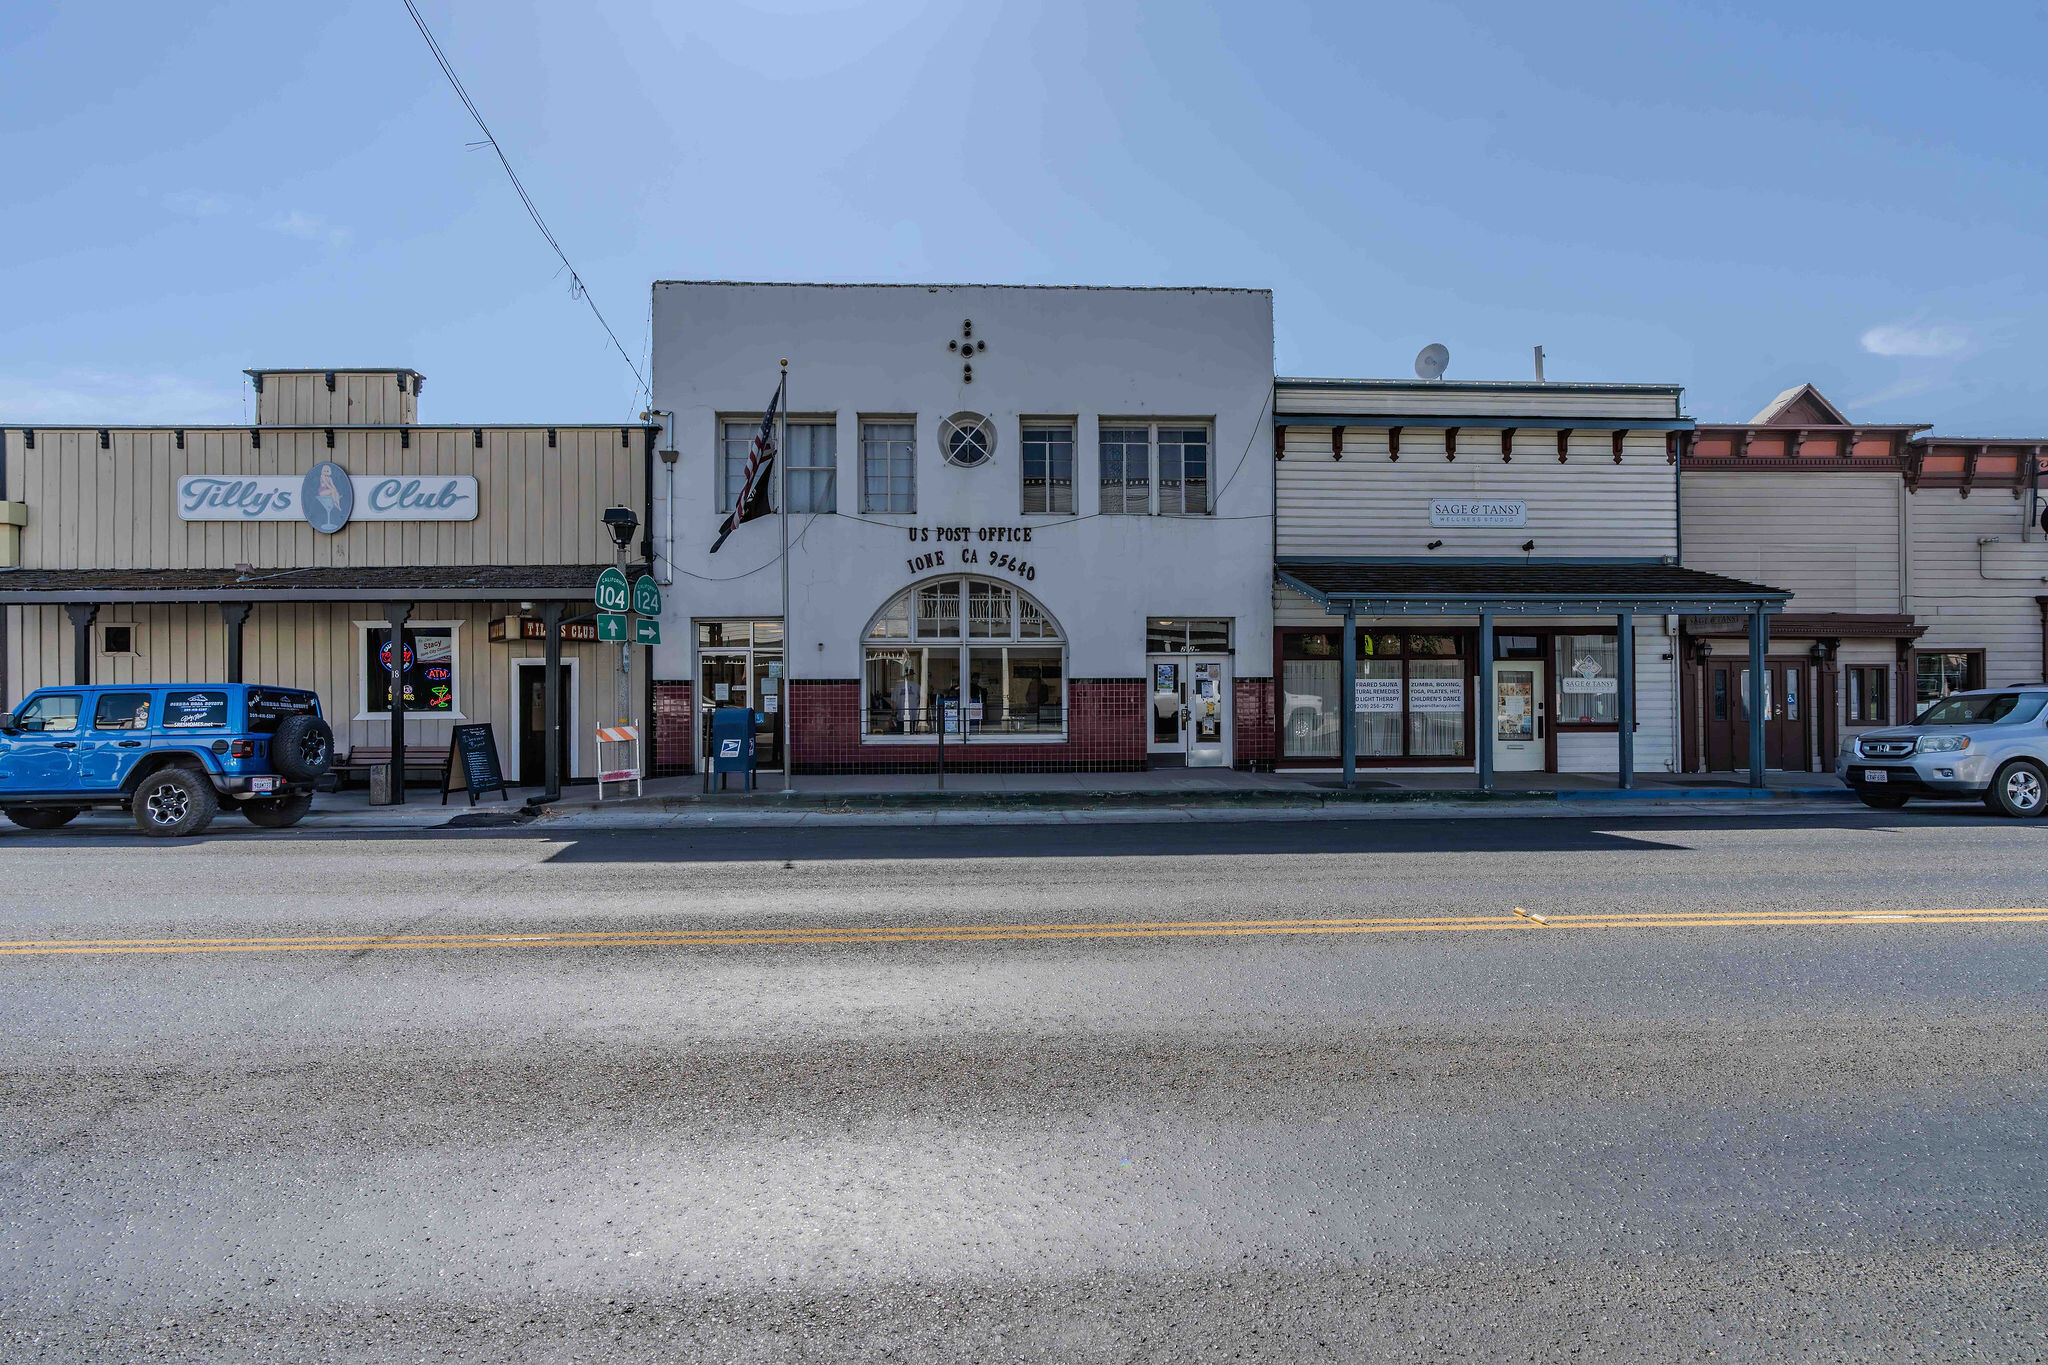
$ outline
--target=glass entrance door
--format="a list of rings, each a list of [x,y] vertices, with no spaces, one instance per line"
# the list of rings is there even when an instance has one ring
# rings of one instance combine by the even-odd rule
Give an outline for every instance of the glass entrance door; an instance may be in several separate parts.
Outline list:
[[[1188,766],[1230,766],[1228,658],[1195,658],[1187,660],[1186,741]]]
[[[1184,688],[1187,665],[1183,660],[1163,660],[1154,658],[1150,664],[1151,682],[1148,752],[1155,755],[1183,755],[1187,751],[1183,720]]]
[[[1546,697],[1542,664],[1503,660],[1496,663],[1493,714],[1494,764],[1496,771],[1544,771],[1547,734]]]

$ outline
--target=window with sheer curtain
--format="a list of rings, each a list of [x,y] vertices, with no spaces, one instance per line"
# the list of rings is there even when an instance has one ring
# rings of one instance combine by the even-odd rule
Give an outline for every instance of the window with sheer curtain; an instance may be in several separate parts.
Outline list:
[[[1554,660],[1557,682],[1557,723],[1561,725],[1584,724],[1615,724],[1618,716],[1618,647],[1615,633],[1555,636]]]

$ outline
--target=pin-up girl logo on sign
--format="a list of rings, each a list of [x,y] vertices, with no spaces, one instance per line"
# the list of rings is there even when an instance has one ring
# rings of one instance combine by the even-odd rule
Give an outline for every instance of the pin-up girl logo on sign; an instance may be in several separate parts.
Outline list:
[[[354,490],[352,482],[340,465],[330,461],[324,461],[315,465],[305,476],[301,492],[303,514],[310,525],[321,534],[334,534],[346,525],[353,510]]]

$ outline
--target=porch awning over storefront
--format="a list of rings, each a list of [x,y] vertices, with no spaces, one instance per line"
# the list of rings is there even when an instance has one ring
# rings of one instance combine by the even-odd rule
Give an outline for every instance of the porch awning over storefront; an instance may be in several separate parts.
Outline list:
[[[1633,786],[1635,710],[1634,618],[1637,613],[1737,615],[1746,620],[1750,651],[1751,785],[1764,787],[1765,662],[1769,616],[1782,612],[1790,592],[1662,562],[1571,563],[1510,560],[1449,562],[1429,560],[1282,559],[1276,567],[1277,582],[1322,604],[1327,613],[1345,618],[1340,697],[1352,698],[1357,676],[1355,626],[1359,616],[1474,616],[1479,622],[1478,673],[1482,708],[1493,694],[1495,621],[1500,617],[1613,615],[1617,626],[1618,786]],[[1343,779],[1348,787],[1356,778],[1356,726],[1343,725]],[[1478,744],[1477,764],[1481,790],[1493,789],[1493,745],[1490,737]]]
[[[1276,572],[1279,582],[1319,602],[1335,615],[1349,611],[1360,615],[1609,614],[1619,611],[1689,614],[1740,614],[1781,612],[1790,592],[1674,565],[1654,563],[1435,562],[1429,561],[1282,560]]]
[[[0,599],[15,604],[52,603],[141,602],[384,601],[396,597],[421,601],[530,599],[548,601],[588,600],[604,564],[324,567],[281,569],[154,569],[28,570],[0,574]],[[644,564],[633,564],[628,575],[645,572]]]

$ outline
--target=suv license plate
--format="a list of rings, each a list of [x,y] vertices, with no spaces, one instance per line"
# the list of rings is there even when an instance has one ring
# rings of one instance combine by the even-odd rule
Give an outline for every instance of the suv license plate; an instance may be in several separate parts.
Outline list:
[[[1873,769],[1867,769],[1864,775],[1866,782],[1876,784],[1888,783],[1889,775],[1885,770]]]
[[[253,777],[250,782],[250,790],[255,793],[269,793],[275,790],[276,779],[271,777]]]

